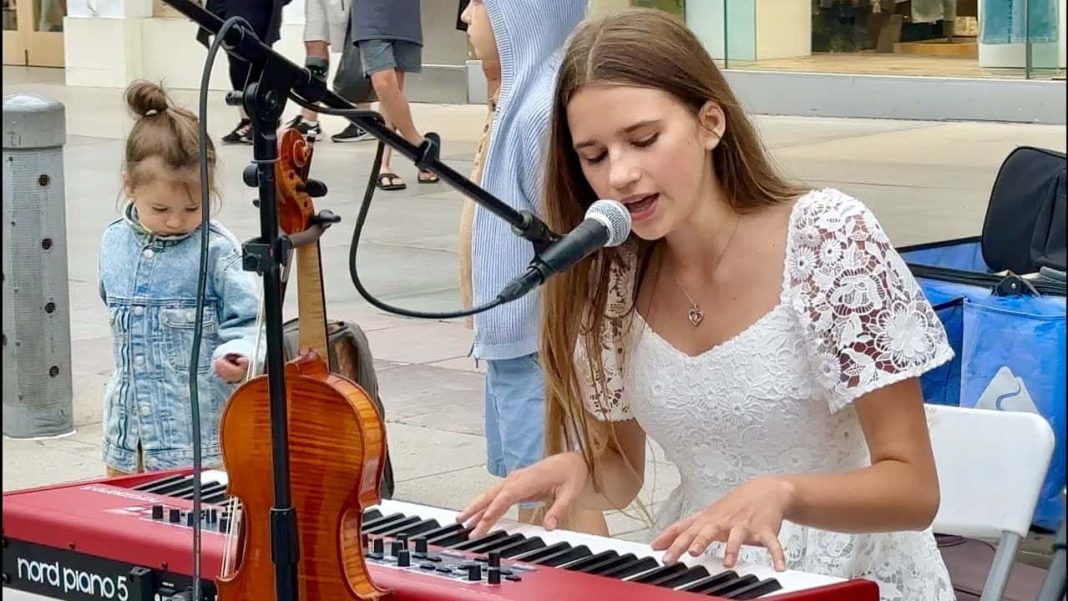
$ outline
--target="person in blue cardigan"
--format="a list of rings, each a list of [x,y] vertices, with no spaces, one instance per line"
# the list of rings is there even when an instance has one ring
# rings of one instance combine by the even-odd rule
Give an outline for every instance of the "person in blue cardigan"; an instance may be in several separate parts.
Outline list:
[[[484,59],[500,59],[500,85],[479,185],[516,209],[539,213],[543,188],[541,180],[553,93],[564,42],[586,13],[587,0],[470,0],[461,16],[477,56]],[[539,296],[537,290],[523,298],[475,316],[473,357],[486,362],[485,424],[489,473],[502,478],[518,469],[532,465],[544,457],[545,383],[537,352],[539,333]],[[491,301],[511,279],[525,270],[534,255],[530,243],[517,237],[506,223],[479,207],[474,212],[471,234],[472,286],[475,306]],[[580,512],[570,517],[570,528],[607,535],[604,518],[599,512]],[[536,517],[538,503],[522,503],[519,507],[519,521],[532,522]]]

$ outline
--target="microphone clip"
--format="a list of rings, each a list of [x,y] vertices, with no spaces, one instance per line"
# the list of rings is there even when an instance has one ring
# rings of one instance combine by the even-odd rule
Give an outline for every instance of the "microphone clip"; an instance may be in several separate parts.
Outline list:
[[[520,210],[521,223],[516,225],[512,225],[511,228],[514,234],[532,242],[535,254],[535,261],[555,242],[559,240],[560,236],[555,233],[541,220],[529,210]]]

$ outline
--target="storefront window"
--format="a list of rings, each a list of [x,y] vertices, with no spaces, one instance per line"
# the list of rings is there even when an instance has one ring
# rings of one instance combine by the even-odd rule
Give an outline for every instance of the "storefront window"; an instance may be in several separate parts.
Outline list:
[[[16,0],[3,0],[3,29],[13,31],[18,29],[17,11]]]
[[[1064,0],[708,0],[715,8],[706,8],[707,18],[717,22],[700,33],[714,53],[726,58],[728,68],[775,71],[915,76],[982,78],[1063,77],[1065,62]],[[692,29],[703,27],[691,12],[686,17]],[[1025,15],[1031,26],[1024,32]]]

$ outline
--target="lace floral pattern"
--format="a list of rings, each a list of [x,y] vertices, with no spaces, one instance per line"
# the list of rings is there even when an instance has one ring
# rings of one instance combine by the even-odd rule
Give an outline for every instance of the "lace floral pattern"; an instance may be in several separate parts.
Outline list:
[[[608,316],[599,353],[608,368],[608,389],[601,392],[587,382],[584,389],[588,408],[603,420],[636,419],[680,472],[680,485],[661,507],[652,533],[706,506],[749,479],[762,474],[843,471],[861,468],[871,463],[852,399],[901,379],[918,376],[953,357],[942,326],[872,214],[861,203],[834,190],[811,192],[796,203],[790,222],[782,292],[779,304],[742,333],[694,357],[673,348],[633,313],[634,328],[619,327],[621,312]],[[785,522],[779,535],[791,569],[844,577],[863,577],[878,581],[883,601],[951,601],[956,598],[931,531],[867,534],[836,533]],[[741,560],[770,566],[770,558],[763,548],[743,547]],[[613,289],[629,297],[633,269],[621,269]],[[579,365],[589,366],[579,344]],[[722,545],[714,545],[708,552],[722,555]]]

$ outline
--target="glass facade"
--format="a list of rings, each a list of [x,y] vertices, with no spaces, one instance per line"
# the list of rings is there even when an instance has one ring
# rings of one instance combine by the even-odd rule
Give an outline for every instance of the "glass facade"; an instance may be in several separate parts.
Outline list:
[[[1019,78],[1064,78],[1065,68],[1065,0],[590,0],[591,14],[636,6],[651,7],[669,11],[685,19],[720,65],[730,69],[845,74],[1014,79]]]

